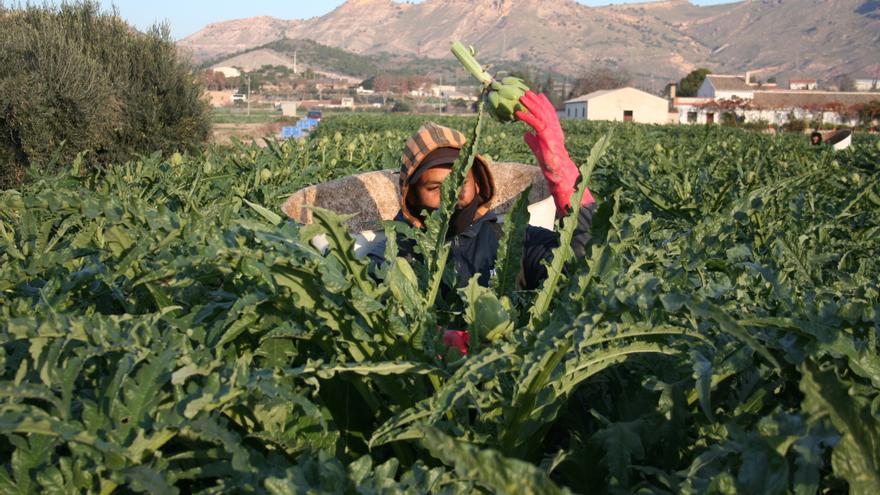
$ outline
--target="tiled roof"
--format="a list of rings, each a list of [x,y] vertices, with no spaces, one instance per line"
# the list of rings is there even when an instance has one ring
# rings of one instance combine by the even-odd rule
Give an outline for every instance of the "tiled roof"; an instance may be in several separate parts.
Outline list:
[[[648,96],[660,100],[668,101],[666,99],[632,87],[625,87],[612,89],[600,90],[565,101],[564,103],[574,103],[585,102],[604,95],[623,91],[627,91],[631,93],[639,93],[643,96]]]
[[[755,91],[752,105],[758,108],[770,109],[789,108],[820,109],[848,108],[859,107],[873,101],[880,101],[880,94],[874,93],[837,92],[817,91]]]
[[[756,87],[746,83],[744,77],[740,76],[716,75],[711,74],[706,76],[716,91],[754,91]]]
[[[615,89],[599,90],[565,101],[565,103],[574,103],[587,101],[596,97],[600,96],[616,91],[620,89],[626,89],[624,88]]]
[[[713,100],[712,98],[700,97],[676,97],[673,101],[673,105],[698,105],[707,103]]]

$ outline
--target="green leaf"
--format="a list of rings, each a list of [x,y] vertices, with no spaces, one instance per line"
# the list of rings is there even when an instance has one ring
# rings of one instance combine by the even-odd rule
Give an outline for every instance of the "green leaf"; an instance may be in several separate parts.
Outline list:
[[[258,204],[251,202],[244,198],[241,198],[243,202],[244,202],[258,213],[262,217],[266,220],[273,225],[279,225],[282,221],[282,217],[268,209]]]
[[[125,470],[124,473],[126,478],[130,484],[131,488],[138,492],[150,494],[176,494],[180,492],[167,481],[162,473],[146,466],[135,466]]]
[[[715,418],[711,404],[711,395],[713,371],[711,362],[698,351],[695,350],[691,352],[691,356],[693,363],[693,377],[696,383],[696,390],[700,405],[704,413],[710,422],[714,422]]]
[[[493,286],[497,294],[510,297],[517,286],[517,281],[521,273],[525,234],[528,227],[529,214],[528,209],[528,200],[532,185],[529,185],[518,197],[507,214],[503,227],[503,234],[500,240],[495,266],[496,276],[492,281]]]
[[[417,276],[411,266],[404,258],[396,257],[393,260],[386,276],[386,282],[390,290],[394,297],[394,301],[402,306],[408,315],[416,315],[425,310],[425,307],[419,289]]]
[[[473,165],[480,143],[480,138],[485,114],[482,102],[479,102],[477,119],[467,138],[467,141],[453,165],[450,173],[441,185],[441,202],[439,208],[428,216],[425,221],[425,233],[421,237],[420,247],[429,267],[430,278],[428,292],[425,298],[426,307],[433,307],[438,296],[445,271],[450,249],[447,235],[450,221],[467,176]]]
[[[631,486],[630,473],[634,460],[641,460],[645,454],[640,435],[640,431],[643,426],[640,420],[629,422],[622,422],[612,423],[595,434],[594,437],[603,447],[602,464],[608,469],[609,475],[608,484],[612,487],[626,490]]]
[[[495,295],[493,291],[479,285],[477,274],[471,278],[466,288],[460,289],[465,305],[464,318],[471,336],[471,352],[479,352],[479,345],[477,339],[495,340],[512,331],[515,322],[512,319],[509,310]]]
[[[519,460],[507,458],[495,450],[481,449],[456,440],[431,427],[423,427],[422,431],[424,438],[421,445],[444,464],[454,467],[459,476],[466,479],[474,479],[495,493],[540,495],[563,494],[571,493],[566,489],[560,488],[551,481],[548,475],[533,465]]]
[[[739,323],[732,317],[717,306],[711,303],[704,301],[700,302],[691,300],[685,304],[693,314],[699,317],[715,321],[719,326],[721,330],[730,334],[747,344],[766,359],[777,368],[781,368],[780,364],[767,348],[756,339]]]
[[[553,259],[547,267],[548,274],[530,310],[530,327],[534,328],[537,321],[545,315],[564,278],[564,267],[574,254],[571,248],[571,242],[578,224],[580,205],[595,167],[608,149],[611,139],[611,134],[607,134],[598,140],[591,150],[589,157],[585,163],[579,168],[580,178],[577,188],[571,199],[572,211],[564,218],[559,240],[559,246],[553,250]]]
[[[880,493],[880,420],[870,412],[869,405],[865,399],[848,393],[849,386],[835,375],[833,369],[824,369],[808,358],[801,366],[802,377],[799,388],[804,393],[803,409],[815,419],[827,417],[842,436],[832,452],[832,463],[834,474],[849,482],[851,493]]]

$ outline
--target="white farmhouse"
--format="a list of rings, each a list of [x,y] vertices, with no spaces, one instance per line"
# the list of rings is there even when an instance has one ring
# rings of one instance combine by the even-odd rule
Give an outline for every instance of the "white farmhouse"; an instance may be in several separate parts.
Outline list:
[[[669,101],[631,87],[623,88],[597,91],[566,101],[563,118],[576,119],[622,121],[629,121],[642,123],[663,124],[668,122]]]
[[[697,97],[702,98],[710,98],[718,100],[723,99],[752,99],[757,86],[748,82],[751,75],[747,72],[745,76],[735,75],[720,75],[710,74],[706,76],[702,84],[697,91]]]
[[[452,85],[432,85],[430,89],[432,96],[437,97],[447,97],[452,94],[456,93],[456,86]]]
[[[241,72],[237,68],[233,67],[215,67],[210,70],[221,73],[227,78],[233,78],[241,76]]]
[[[806,91],[789,92],[755,92],[755,97],[749,109],[738,109],[737,113],[741,114],[748,121],[766,120],[774,124],[787,122],[791,117],[812,121],[834,124],[855,125],[859,123],[860,110],[873,101],[880,100],[880,95],[852,92]]]
[[[875,91],[880,90],[880,79],[876,78],[858,78],[853,81],[855,90],[860,92],[869,91]]]
[[[816,79],[789,79],[789,90],[817,90],[818,84]]]
[[[284,101],[279,104],[282,111],[282,116],[296,116],[297,112],[297,101]]]
[[[683,124],[715,124],[716,112],[710,110],[706,110],[708,104],[715,101],[710,98],[688,97],[674,97],[672,101],[673,111],[673,122]]]
[[[676,98],[672,101],[680,123],[691,123],[708,124],[719,123],[727,119],[735,119],[740,122],[753,123],[764,122],[770,125],[782,125],[794,118],[812,122],[841,125],[858,125],[861,109],[875,101],[880,101],[880,95],[872,93],[789,90],[763,91],[754,91],[752,99],[731,98],[727,99],[693,98]]]

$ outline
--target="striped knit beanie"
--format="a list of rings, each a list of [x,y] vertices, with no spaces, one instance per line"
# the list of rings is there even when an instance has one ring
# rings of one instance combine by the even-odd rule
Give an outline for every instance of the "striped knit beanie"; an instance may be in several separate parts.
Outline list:
[[[409,209],[407,201],[411,185],[426,169],[439,164],[437,160],[429,160],[436,163],[427,163],[425,159],[434,152],[433,156],[453,156],[447,153],[434,153],[445,148],[460,151],[467,141],[465,135],[456,130],[445,127],[432,122],[427,122],[407,140],[402,154],[399,180],[401,209],[405,218],[416,227],[420,228],[424,225],[420,218]],[[489,204],[494,195],[494,184],[487,160],[478,154],[475,158],[472,170],[479,190],[479,195],[476,200],[480,201],[476,219],[485,214],[489,209]],[[447,161],[452,164],[454,158]]]

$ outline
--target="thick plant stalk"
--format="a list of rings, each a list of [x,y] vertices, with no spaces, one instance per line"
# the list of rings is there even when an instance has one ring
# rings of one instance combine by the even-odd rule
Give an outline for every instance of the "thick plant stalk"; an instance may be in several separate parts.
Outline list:
[[[595,167],[606,151],[612,135],[608,134],[601,138],[593,147],[586,163],[580,167],[580,182],[571,199],[572,211],[563,219],[563,227],[560,233],[560,245],[553,252],[553,258],[547,269],[548,274],[531,310],[531,314],[529,326],[533,328],[538,321],[547,311],[553,298],[558,290],[564,267],[574,254],[570,244],[577,226],[581,200],[586,190],[586,186]]]
[[[449,244],[446,238],[450,219],[454,211],[455,205],[468,174],[473,165],[483,123],[483,104],[480,102],[477,121],[469,137],[467,142],[453,166],[450,175],[441,187],[441,206],[426,221],[426,229],[429,236],[428,242],[433,241],[433,245],[428,246],[435,260],[430,267],[432,275],[425,303],[425,307],[433,307],[439,292],[450,248]]]
[[[451,51],[465,68],[470,73],[485,86],[490,85],[493,81],[493,77],[487,72],[486,72],[475,58],[471,49],[464,46],[461,42],[457,41],[451,46]]]
[[[473,48],[466,47],[461,43],[457,41],[451,46],[451,51],[470,74],[482,84],[482,100],[487,106],[489,112],[497,121],[504,123],[516,121],[516,112],[526,110],[519,100],[529,89],[523,80],[515,77],[505,77],[499,81],[487,72],[475,58]]]

